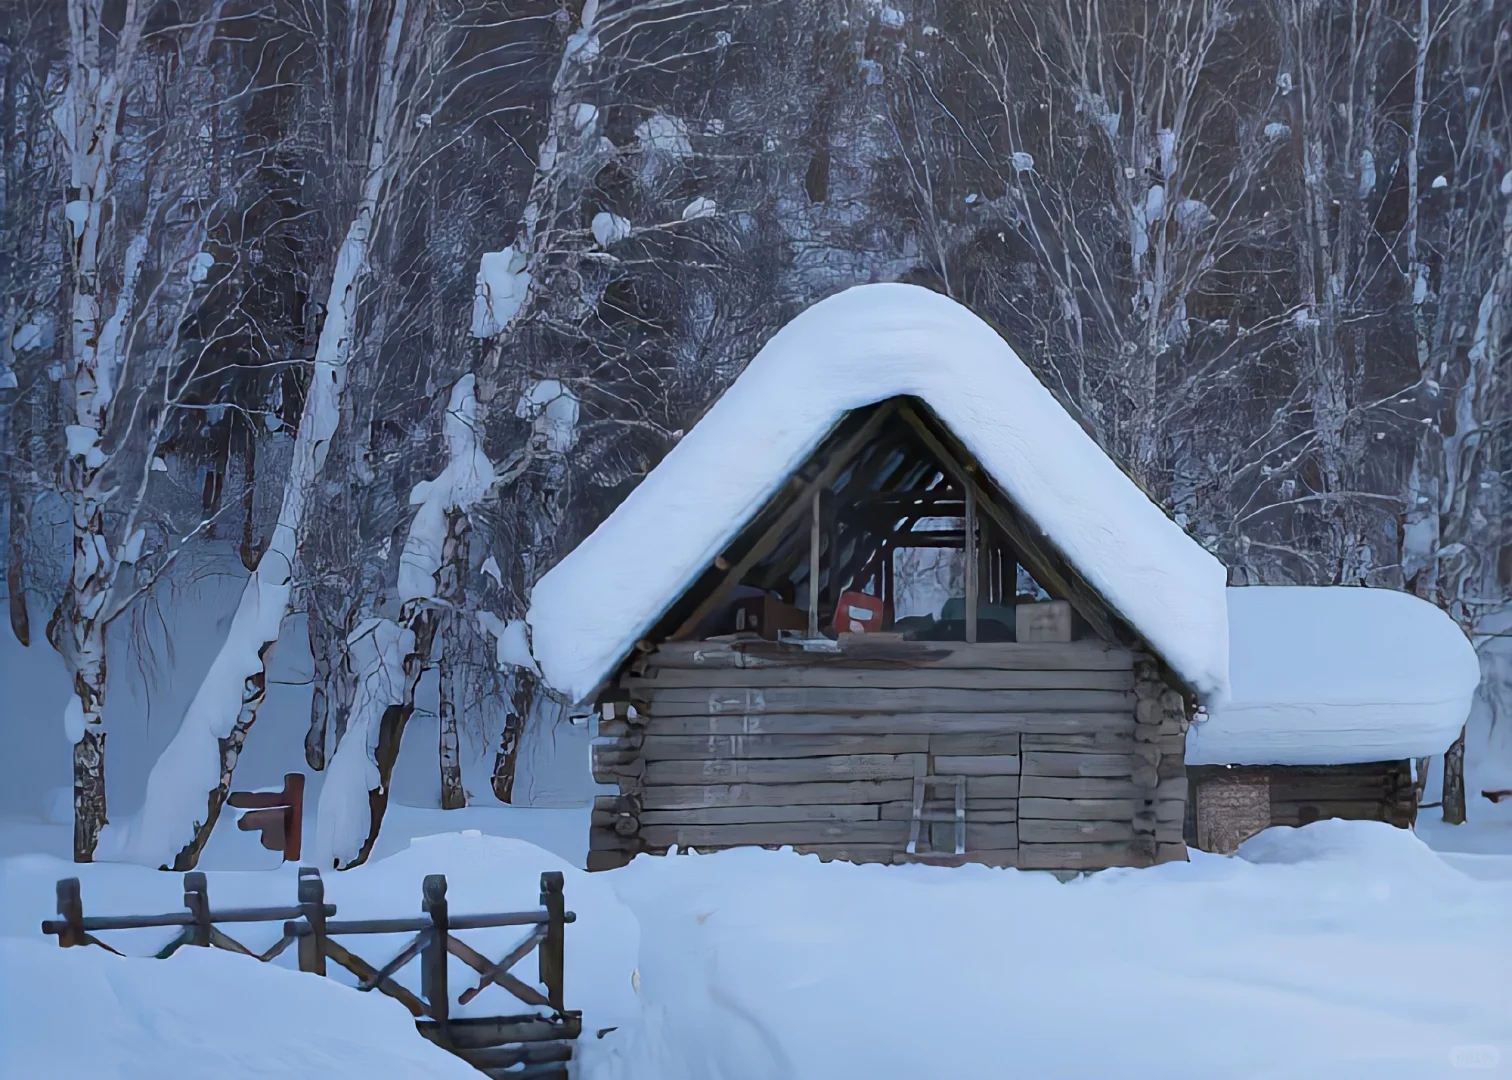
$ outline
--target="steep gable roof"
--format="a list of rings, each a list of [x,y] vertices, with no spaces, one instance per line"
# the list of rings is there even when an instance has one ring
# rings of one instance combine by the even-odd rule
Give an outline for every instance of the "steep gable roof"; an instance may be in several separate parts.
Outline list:
[[[535,585],[528,617],[535,656],[548,683],[578,700],[590,694],[850,411],[894,397],[919,397],[1080,576],[1205,700],[1219,701],[1228,689],[1226,569],[1170,519],[1110,460],[991,328],[955,301],[917,286],[882,284],[856,287],[816,303],[774,335],[722,397],[600,527]]]

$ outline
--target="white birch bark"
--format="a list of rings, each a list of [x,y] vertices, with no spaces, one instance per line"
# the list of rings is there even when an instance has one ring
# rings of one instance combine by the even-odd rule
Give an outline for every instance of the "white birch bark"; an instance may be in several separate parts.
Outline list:
[[[394,0],[386,27],[378,73],[364,176],[353,216],[336,253],[326,311],[275,526],[267,546],[245,586],[226,639],[191,702],[177,732],[151,771],[144,806],[119,841],[119,850],[127,859],[179,869],[193,867],[221,810],[247,732],[254,722],[265,692],[265,655],[277,639],[289,606],[303,525],[340,418],[362,280],[368,271],[371,246],[391,178],[392,150],[400,113],[398,66],[409,0]]]
[[[107,210],[114,193],[119,118],[148,14],[137,0],[127,0],[118,32],[111,36],[104,28],[104,0],[69,0],[69,60],[65,97],[54,114],[69,169],[69,201],[64,212],[70,228],[72,271],[68,373],[71,391],[65,490],[71,506],[72,554],[69,587],[49,627],[49,639],[68,664],[73,690],[64,712],[65,732],[73,744],[74,860],[90,861],[107,818],[105,769],[106,620],[102,617],[116,565],[105,536],[105,502],[101,471],[108,458],[100,445],[121,356],[119,324],[102,325],[101,262],[106,246]],[[130,304],[143,248],[128,253],[117,309]],[[102,39],[115,37],[109,65],[102,59]]]

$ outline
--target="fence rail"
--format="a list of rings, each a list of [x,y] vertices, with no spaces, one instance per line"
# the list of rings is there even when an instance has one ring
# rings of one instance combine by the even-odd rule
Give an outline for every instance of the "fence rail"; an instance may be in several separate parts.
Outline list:
[[[414,1015],[419,1033],[491,1076],[547,1080],[565,1080],[573,1042],[581,1033],[581,1014],[566,1009],[563,989],[565,927],[577,918],[565,905],[562,873],[541,874],[539,910],[451,916],[444,874],[424,877],[420,918],[336,920],[337,906],[326,902],[324,882],[316,868],[300,868],[295,906],[212,910],[204,872],[184,874],[184,911],[150,915],[84,916],[79,878],[57,882],[57,918],[43,921],[42,933],[57,937],[61,947],[94,946],[120,952],[94,935],[98,932],[182,926],[184,931],[155,955],[165,959],[184,946],[219,948],[267,962],[296,945],[299,970],[325,977],[329,960],[356,977],[360,992],[376,990],[402,1003]],[[460,993],[455,1003],[465,1006],[492,985],[546,1014],[452,1018],[447,957],[455,957],[478,975],[478,981]],[[458,936],[455,932],[511,926],[528,928],[521,940],[496,963]],[[413,937],[386,963],[376,966],[334,938],[411,933]],[[282,937],[268,949],[257,952],[229,935],[216,924],[282,923]],[[533,952],[537,955],[540,990],[520,978],[513,970]],[[418,956],[420,963],[420,988],[416,992],[393,978]]]

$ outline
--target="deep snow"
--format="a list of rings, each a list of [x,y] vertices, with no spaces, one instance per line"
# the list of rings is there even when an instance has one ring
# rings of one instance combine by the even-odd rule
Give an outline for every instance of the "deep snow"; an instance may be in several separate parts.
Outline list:
[[[567,995],[590,1031],[579,1046],[581,1080],[807,1080],[1030,1076],[1038,1080],[1349,1080],[1506,1075],[1512,1060],[1512,923],[1512,855],[1484,856],[1507,872],[1471,876],[1456,869],[1411,834],[1373,823],[1328,822],[1260,834],[1230,858],[1193,853],[1192,863],[1105,873],[1063,884],[1045,873],[969,868],[856,866],[761,850],[637,859],[624,869],[590,876],[567,868],[566,898],[580,920],[569,929]],[[8,1077],[222,1077],[464,1076],[409,1033],[407,1016],[376,997],[230,955],[131,961],[37,944],[36,921],[50,913],[53,877],[76,869],[57,860],[31,857],[0,860],[0,987],[28,980],[28,1001],[6,1002]],[[397,855],[327,879],[344,916],[410,911],[424,872],[448,873],[453,911],[531,904],[540,870],[561,866],[529,844],[454,835],[417,843]],[[135,867],[97,865],[81,869],[86,910],[175,909],[180,879]],[[209,876],[212,901],[280,901],[293,886],[293,870]],[[131,951],[148,951],[161,932],[137,931]],[[319,1072],[301,1071],[300,1061],[331,1062]]]
[[[1229,658],[1224,567],[1162,512],[1101,450],[993,329],[955,301],[926,289],[897,283],[854,287],[810,306],[774,336],[701,420],[593,533],[534,585],[529,615],[534,653],[550,685],[581,701],[619,662],[635,641],[711,562],[848,411],[895,396],[921,397],[981,462],[1009,498],[1036,523],[1079,571],[1199,693],[1216,702],[1227,692]]]
[[[1194,724],[1188,733],[1186,759],[1189,764],[1333,764],[1395,760],[1442,754],[1466,722],[1481,676],[1481,664],[1469,639],[1441,609],[1408,593],[1393,590],[1341,587],[1258,586],[1228,589],[1231,694],[1204,723]]]

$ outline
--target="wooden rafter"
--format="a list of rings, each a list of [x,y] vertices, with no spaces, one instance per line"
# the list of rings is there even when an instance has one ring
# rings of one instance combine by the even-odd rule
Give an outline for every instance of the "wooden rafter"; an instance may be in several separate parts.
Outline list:
[[[773,500],[786,500],[786,505],[745,554],[732,562],[716,585],[681,623],[670,639],[679,640],[691,633],[722,604],[750,570],[768,556],[788,532],[807,514],[811,513],[814,494],[829,487],[858,453],[874,438],[886,420],[895,414],[896,404],[888,401],[877,407],[862,426],[833,449],[815,476],[796,493],[781,492]]]
[[[1108,606],[1055,550],[1048,537],[1034,535],[1037,530],[1007,501],[987,492],[964,464],[965,456],[951,451],[910,404],[899,405],[899,416],[915,430],[921,440],[936,456],[947,473],[964,490],[973,490],[979,509],[989,516],[1013,547],[1032,576],[1048,589],[1068,599],[1098,634],[1111,643],[1127,643],[1131,635],[1119,632]]]

